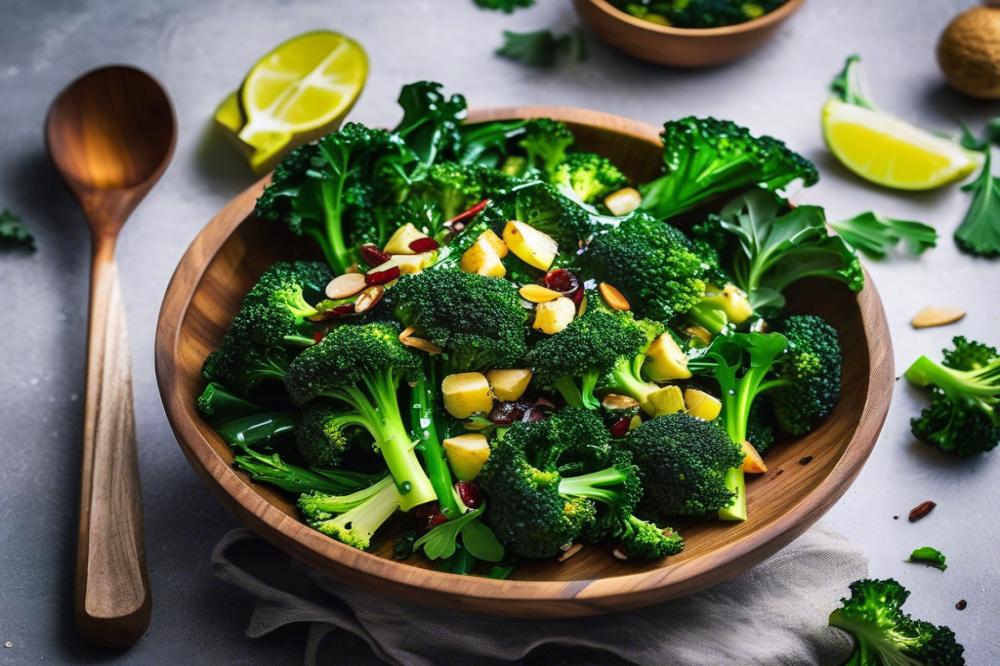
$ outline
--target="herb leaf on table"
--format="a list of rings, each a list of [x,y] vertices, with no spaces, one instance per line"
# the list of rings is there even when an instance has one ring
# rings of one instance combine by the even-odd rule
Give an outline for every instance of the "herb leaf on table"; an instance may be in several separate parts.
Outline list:
[[[561,56],[570,55],[579,62],[586,59],[586,44],[581,32],[577,30],[571,33],[557,35],[549,29],[520,33],[504,30],[504,44],[495,52],[500,56],[520,62],[531,67],[546,68],[554,66]]]
[[[513,13],[516,9],[523,8],[527,8],[533,6],[535,0],[474,0],[474,4],[482,9],[493,11],[501,11],[508,14]]]
[[[0,214],[0,248],[15,247],[20,247],[31,250],[35,249],[34,237],[24,224],[21,218],[8,209],[4,209]]]
[[[954,233],[955,242],[962,251],[982,257],[994,257],[1000,255],[1000,184],[991,172],[991,156],[988,146],[982,150],[984,157],[983,167],[975,180],[963,186],[961,190],[972,193],[972,202],[962,222]]]
[[[936,246],[938,235],[934,228],[921,222],[888,218],[868,210],[849,219],[828,223],[847,244],[870,257],[878,259],[883,258],[902,241],[910,253],[918,255]]]
[[[934,548],[929,546],[924,546],[914,550],[909,557],[909,562],[926,564],[934,567],[942,571],[947,570],[946,557],[941,552]]]

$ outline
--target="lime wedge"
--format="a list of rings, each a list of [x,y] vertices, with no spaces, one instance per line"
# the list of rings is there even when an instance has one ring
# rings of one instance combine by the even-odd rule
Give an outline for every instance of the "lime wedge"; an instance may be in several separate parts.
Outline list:
[[[239,106],[245,120],[237,134],[238,138],[253,149],[250,159],[251,166],[258,172],[274,164],[285,149],[314,139],[334,129],[352,107],[365,84],[368,66],[366,54],[360,45],[349,37],[330,31],[316,31],[299,35],[283,43],[260,59],[249,71],[238,93]],[[229,100],[223,102],[216,114],[216,120],[225,125],[236,122]]]
[[[953,142],[925,131],[883,112],[830,99],[824,107],[822,114],[822,127],[825,140],[831,151],[847,168],[868,181],[891,188],[906,190],[923,190],[935,188],[965,177],[976,167],[977,161],[973,154]]]

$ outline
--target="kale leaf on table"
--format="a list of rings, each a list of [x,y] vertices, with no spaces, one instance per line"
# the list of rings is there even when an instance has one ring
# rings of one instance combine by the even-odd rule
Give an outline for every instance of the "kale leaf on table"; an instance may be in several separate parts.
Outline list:
[[[21,218],[8,209],[4,209],[0,214],[0,248],[8,248],[19,247],[31,250],[35,249],[34,237],[24,224]]]
[[[504,44],[495,52],[500,56],[520,62],[531,67],[546,68],[553,67],[562,56],[570,55],[579,62],[586,59],[586,44],[581,32],[577,30],[571,33],[557,34],[548,29],[521,33],[510,31],[504,31]]]
[[[535,0],[474,0],[474,2],[479,8],[494,11],[500,11],[509,14],[520,8],[527,8],[533,6]]]

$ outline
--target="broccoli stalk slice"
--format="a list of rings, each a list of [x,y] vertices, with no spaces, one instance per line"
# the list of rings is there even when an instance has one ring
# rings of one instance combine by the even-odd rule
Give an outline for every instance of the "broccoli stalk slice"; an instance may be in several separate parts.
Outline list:
[[[593,368],[583,372],[579,379],[567,376],[555,381],[552,386],[563,398],[568,405],[575,407],[580,407],[592,410],[600,408],[600,402],[594,394],[601,373]]]
[[[585,497],[610,505],[616,505],[620,500],[620,493],[610,488],[604,487],[623,484],[626,480],[624,473],[618,468],[613,466],[598,471],[577,476],[560,478],[559,487],[560,494],[576,497]]]
[[[320,492],[315,492],[304,494],[298,499],[298,504],[302,512],[309,517],[323,519],[347,512],[363,504],[382,491],[388,485],[393,483],[392,476],[386,475],[383,479],[372,485],[347,494],[339,495]]]
[[[919,387],[937,386],[953,399],[966,400],[995,419],[994,409],[1000,401],[1000,358],[980,368],[969,371],[956,370],[942,365],[925,356],[921,356],[910,366],[905,375],[910,382]]]
[[[333,517],[325,513],[319,513],[312,516],[307,515],[311,527],[341,542],[365,551],[370,547],[372,538],[377,531],[396,511],[401,509],[406,496],[398,491],[396,486],[388,477],[385,483],[372,495],[346,512]]]
[[[725,313],[721,308],[714,304],[702,301],[691,308],[686,314],[691,321],[703,327],[707,330],[714,336],[720,334],[728,324],[728,318]]]
[[[418,447],[427,469],[427,475],[437,497],[440,510],[448,520],[459,517],[463,512],[456,499],[451,472],[444,453],[439,434],[437,414],[434,405],[435,394],[434,387],[439,386],[435,363],[430,362],[425,372],[419,375],[413,387],[413,398],[411,410],[411,421],[414,431],[415,439],[419,441]]]
[[[623,357],[617,360],[608,373],[603,387],[613,392],[629,396],[636,400],[645,411],[650,412],[649,397],[661,388],[657,385],[642,379],[642,367],[645,361],[645,353],[630,357]]]

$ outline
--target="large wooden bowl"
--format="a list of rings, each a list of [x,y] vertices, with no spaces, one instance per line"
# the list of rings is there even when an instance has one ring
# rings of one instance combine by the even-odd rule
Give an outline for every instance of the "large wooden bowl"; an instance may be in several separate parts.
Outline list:
[[[605,0],[573,0],[574,7],[584,23],[603,41],[637,58],[658,64],[676,67],[701,67],[717,65],[742,57],[766,42],[783,22],[802,6],[805,0],[790,0],[775,10],[755,19],[742,23],[714,28],[683,28],[662,26],[633,16],[618,9]]]
[[[385,539],[373,553],[361,552],[334,541],[299,522],[293,502],[267,486],[254,483],[231,467],[232,455],[227,446],[199,416],[194,403],[204,384],[199,372],[206,355],[218,345],[244,294],[267,266],[276,260],[312,254],[312,250],[278,224],[259,221],[251,212],[264,184],[262,180],[232,200],[199,234],[182,259],[167,289],[158,323],[155,358],[159,389],[170,421],[184,454],[211,492],[245,524],[286,552],[344,581],[384,594],[412,601],[502,615],[551,617],[595,614],[642,606],[687,594],[735,576],[785,546],[821,516],[845,491],[873,449],[889,405],[893,372],[890,340],[882,305],[871,281],[859,295],[829,281],[804,285],[790,300],[793,310],[821,314],[839,329],[845,352],[842,398],[830,419],[806,438],[778,445],[768,457],[769,473],[751,478],[747,486],[750,520],[739,524],[714,522],[683,528],[687,547],[680,555],[658,562],[621,562],[612,557],[607,547],[590,546],[563,563],[541,561],[521,565],[509,581],[434,572],[425,562],[403,563],[390,559],[391,539]],[[472,113],[472,121],[546,116],[564,120],[576,134],[578,147],[607,155],[634,179],[649,179],[661,165],[660,143],[656,127],[601,113],[563,108],[529,107]]]

